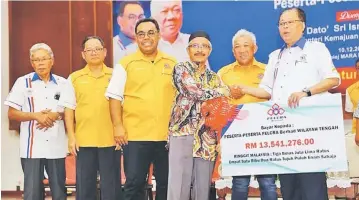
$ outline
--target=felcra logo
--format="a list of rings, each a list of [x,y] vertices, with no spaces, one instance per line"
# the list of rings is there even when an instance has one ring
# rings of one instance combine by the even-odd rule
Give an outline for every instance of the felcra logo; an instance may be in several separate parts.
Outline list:
[[[267,113],[269,116],[273,116],[274,114],[274,116],[283,115],[285,111],[285,110],[278,105],[279,104],[274,104],[267,112]]]
[[[352,21],[359,20],[359,10],[349,10],[345,11],[341,11],[336,13],[336,21],[339,22]]]
[[[279,104],[275,104],[267,111],[268,117],[267,115],[267,120],[269,120],[273,122],[283,121],[285,118],[286,120],[286,118],[285,114],[284,116],[285,110],[278,105]]]

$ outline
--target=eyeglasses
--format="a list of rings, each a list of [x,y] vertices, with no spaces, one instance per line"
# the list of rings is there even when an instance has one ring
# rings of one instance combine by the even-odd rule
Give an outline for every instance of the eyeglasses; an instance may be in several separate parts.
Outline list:
[[[145,17],[146,16],[142,14],[137,16],[138,15],[132,14],[128,14],[130,15],[126,16],[126,18],[133,22],[137,21],[138,20],[144,19]]]
[[[152,38],[153,37],[156,35],[157,31],[151,30],[146,33],[144,31],[140,31],[135,34],[139,37],[138,38],[142,39],[145,38],[145,37],[147,33],[147,36]]]
[[[37,63],[50,60],[53,58],[43,58],[39,59],[41,58],[38,58],[30,60],[35,63]]]
[[[87,49],[82,52],[86,52],[84,53],[89,54],[93,52],[96,53],[98,53],[104,49],[105,48],[96,48],[94,49]]]
[[[279,22],[278,26],[281,27],[287,26],[291,26],[295,24],[293,23],[300,21],[298,22],[302,22],[302,20],[291,20],[289,21],[283,22]]]
[[[190,44],[189,47],[196,49],[201,49],[199,48],[205,49],[209,49],[212,47],[210,45],[206,44],[201,44],[193,43],[195,44]]]

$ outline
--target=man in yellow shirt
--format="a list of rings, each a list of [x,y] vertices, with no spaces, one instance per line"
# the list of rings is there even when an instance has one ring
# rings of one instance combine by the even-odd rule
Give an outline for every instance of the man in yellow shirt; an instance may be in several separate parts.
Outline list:
[[[237,85],[244,85],[252,87],[257,87],[261,81],[265,68],[265,64],[258,62],[254,57],[255,52],[257,51],[256,38],[254,34],[241,28],[235,35],[232,40],[234,57],[237,58],[235,62],[221,68],[218,73],[224,84],[230,87],[234,87]],[[260,186],[261,196],[261,200],[276,200],[277,198],[275,180],[275,175],[258,175],[257,178]],[[234,176],[232,182],[232,200],[246,200],[248,197],[248,188],[250,181],[250,176]],[[231,99],[231,103],[236,104],[241,104],[265,101],[268,99],[261,99],[244,93],[240,98],[235,99]]]
[[[109,103],[104,95],[110,79],[112,75],[112,69],[108,67],[103,63],[107,52],[102,39],[96,36],[85,37],[82,46],[83,46],[82,57],[88,64],[82,69],[74,72],[69,76],[67,86],[60,98],[59,105],[65,108],[65,120],[68,137],[68,147],[70,152],[77,156],[76,169],[76,200],[96,200],[97,182],[97,170],[100,174],[101,199],[112,200],[117,200],[121,198],[120,171],[120,151],[116,151],[113,131],[109,108]]]
[[[353,113],[357,108],[359,100],[359,81],[357,81],[346,89],[345,104],[345,111],[351,113]],[[352,124],[352,133],[356,134],[356,119],[357,118],[353,117]],[[355,63],[355,67],[357,72],[357,76],[359,76],[359,59],[357,59]]]
[[[136,41],[139,47],[136,52],[124,57],[119,64],[115,66],[112,77],[106,92],[106,97],[110,99],[110,109],[114,132],[116,142],[121,145],[126,145],[124,149],[124,158],[126,181],[124,188],[125,196],[124,200],[137,200],[144,199],[144,188],[149,167],[152,161],[156,170],[156,200],[165,200],[167,195],[168,171],[168,152],[167,147],[168,127],[171,111],[171,107],[174,100],[175,93],[175,89],[172,84],[172,78],[173,68],[176,63],[175,59],[158,50],[158,42],[160,38],[159,27],[158,23],[153,19],[143,19],[138,21],[135,27]]]

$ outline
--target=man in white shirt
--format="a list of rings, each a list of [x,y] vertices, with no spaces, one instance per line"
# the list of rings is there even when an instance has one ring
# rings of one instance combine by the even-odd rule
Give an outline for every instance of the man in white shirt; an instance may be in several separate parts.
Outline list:
[[[20,152],[21,162],[24,173],[24,200],[39,200],[44,198],[43,188],[44,168],[45,167],[49,177],[49,182],[53,200],[66,200],[65,175],[65,159],[67,152],[67,142],[64,125],[61,114],[57,112],[57,103],[60,97],[62,89],[67,80],[50,72],[54,62],[54,56],[50,47],[43,43],[32,45],[30,53],[31,64],[35,72],[30,73],[18,78],[15,83],[6,100],[5,105],[9,106],[8,114],[9,120],[21,121],[20,134]]]
[[[161,38],[158,45],[158,49],[176,58],[177,61],[180,62],[189,61],[189,57],[186,49],[188,45],[189,38],[190,34],[182,33],[180,32],[183,23],[182,0],[172,0],[166,1],[156,0],[152,0],[150,5],[151,13],[152,17],[159,23]],[[126,53],[127,55],[136,51],[137,47],[137,44],[132,44],[127,46]]]
[[[295,108],[298,106],[301,99],[319,95],[327,92],[340,84],[340,77],[336,69],[333,64],[330,53],[324,44],[319,42],[307,42],[303,36],[306,20],[304,11],[299,8],[293,8],[285,10],[281,13],[278,26],[280,34],[285,43],[283,47],[273,52],[269,56],[269,61],[259,88],[253,88],[241,86],[243,93],[263,98],[269,98],[273,101],[281,103],[288,103],[288,107]],[[326,175],[323,171],[316,173],[280,174],[279,176],[281,184],[281,192],[284,200],[328,200],[327,186],[326,181]]]

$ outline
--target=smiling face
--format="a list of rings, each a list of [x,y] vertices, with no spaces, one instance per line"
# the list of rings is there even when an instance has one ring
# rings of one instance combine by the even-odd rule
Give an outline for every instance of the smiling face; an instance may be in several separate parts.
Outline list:
[[[198,63],[205,63],[208,59],[209,56],[211,52],[211,45],[209,41],[206,38],[202,37],[197,37],[192,40],[191,41],[187,48],[187,52],[189,56],[191,61]]]
[[[84,46],[84,51],[83,49],[82,56],[83,58],[86,62],[87,63],[91,65],[98,65],[103,63],[107,53],[107,51],[99,40],[95,38],[94,38],[87,40]]]
[[[142,22],[144,23],[140,23],[137,27],[136,37],[136,41],[141,52],[145,54],[152,54],[157,51],[158,42],[160,38],[159,32],[156,28],[155,24],[151,22]]]
[[[281,37],[287,45],[292,45],[296,42],[302,37],[304,29],[305,29],[305,24],[299,17],[298,12],[296,9],[292,9],[284,12],[282,14],[279,21],[279,32]]]
[[[234,41],[233,48],[233,52],[234,56],[239,64],[242,66],[252,65],[251,64],[254,59],[254,55],[257,50],[257,47],[250,36],[245,35],[243,36],[237,37]]]
[[[47,50],[41,49],[34,51],[31,55],[31,64],[35,72],[41,77],[49,75],[51,71],[54,61],[50,54]]]

